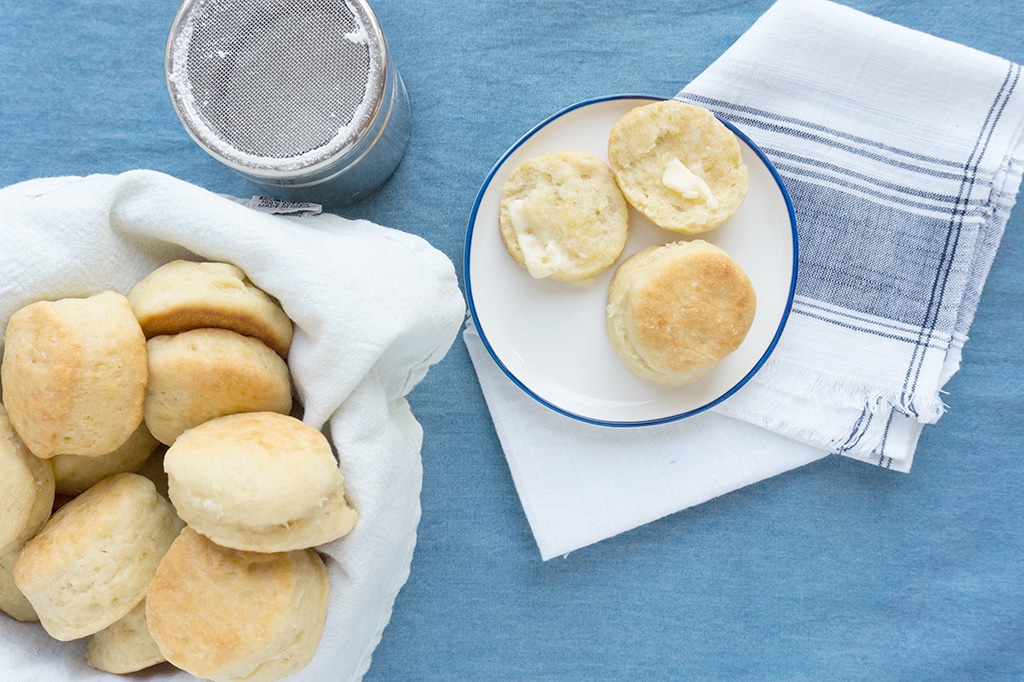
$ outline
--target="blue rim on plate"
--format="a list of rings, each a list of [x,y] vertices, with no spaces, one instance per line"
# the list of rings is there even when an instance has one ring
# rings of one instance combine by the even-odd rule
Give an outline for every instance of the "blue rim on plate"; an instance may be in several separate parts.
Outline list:
[[[480,302],[474,292],[474,252],[482,204],[497,176],[512,156],[526,145],[530,144],[544,131],[564,117],[586,107],[600,106],[606,103],[618,103],[623,100],[660,101],[667,98],[642,94],[619,94],[585,100],[564,108],[543,120],[524,135],[501,156],[486,177],[477,196],[470,216],[464,251],[464,275],[470,315],[485,348],[504,374],[528,396],[555,412],[575,420],[595,425],[613,427],[631,427],[655,425],[677,421],[703,412],[717,405],[735,393],[760,370],[776,346],[785,326],[792,307],[797,276],[798,246],[796,219],[791,199],[776,169],[760,149],[743,133],[727,121],[720,119],[761,162],[773,181],[784,204],[788,220],[788,230],[792,245],[792,266],[784,273],[789,277],[784,292],[780,289],[778,320],[766,344],[762,353],[742,376],[699,404],[676,410],[668,409],[672,413],[634,419],[598,417],[583,410],[570,408],[544,395],[510,368],[489,337],[487,325],[481,321]],[[670,389],[676,391],[687,391],[687,385]],[[684,236],[666,232],[676,238]],[[500,194],[500,186],[494,189]],[[563,287],[572,287],[558,282]],[[667,388],[659,385],[658,390]]]

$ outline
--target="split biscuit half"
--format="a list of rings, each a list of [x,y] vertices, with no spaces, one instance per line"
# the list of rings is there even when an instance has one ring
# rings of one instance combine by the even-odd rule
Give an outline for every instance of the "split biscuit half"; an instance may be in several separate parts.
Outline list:
[[[526,160],[513,171],[503,185],[499,214],[499,230],[506,249],[514,261],[536,278],[547,278],[579,285],[591,284],[596,276],[613,265],[623,251],[628,233],[628,207],[606,162],[589,153],[568,151],[547,154]]]
[[[738,210],[744,201],[749,183],[748,170],[742,158],[740,145],[735,134],[709,111],[704,108],[674,100],[665,100],[635,108],[618,120],[609,132],[608,159],[622,193],[630,204],[661,228],[688,235],[698,234],[718,227]]]

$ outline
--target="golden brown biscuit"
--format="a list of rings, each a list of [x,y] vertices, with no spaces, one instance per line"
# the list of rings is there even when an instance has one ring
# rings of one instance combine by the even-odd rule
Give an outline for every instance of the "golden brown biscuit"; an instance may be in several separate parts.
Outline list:
[[[144,598],[134,609],[121,619],[93,635],[89,640],[86,651],[86,657],[89,664],[96,669],[117,674],[124,674],[138,671],[166,661],[149,632],[146,615],[146,603]]]
[[[164,656],[172,664],[196,676],[218,682],[270,682],[294,673],[306,666],[315,653],[324,628],[329,597],[328,574],[321,558],[312,549],[275,553],[261,553],[223,548],[186,526],[162,560],[148,592],[146,606],[149,629]]]
[[[737,137],[707,109],[674,100],[666,100],[634,108],[615,123],[609,134],[608,157],[617,182],[628,202],[657,225],[665,229],[686,234],[697,234],[717,227],[736,212],[744,201],[748,185],[748,170],[742,159]]]
[[[262,340],[282,357],[286,357],[293,337],[293,325],[276,300],[252,283],[240,268],[226,263],[176,260],[160,267],[134,286],[128,294],[128,298],[147,338],[162,335],[170,335],[193,329],[209,327],[228,329]]]
[[[512,259],[536,278],[548,278],[575,284],[590,284],[596,276],[614,264],[625,246],[628,229],[628,207],[607,165],[599,157],[583,152],[558,152],[527,159],[512,172],[503,186],[499,216],[499,229],[504,244]]]
[[[133,473],[123,473],[105,479],[60,508],[19,553],[12,570],[15,583],[34,608],[45,630],[57,640],[67,641],[95,633],[122,618],[142,600],[161,558],[182,527],[168,501],[159,496],[150,480]]]
[[[31,604],[16,585],[12,573],[13,564],[22,545],[14,543],[0,549],[0,611],[21,622],[37,622],[39,618]]]
[[[233,414],[215,419],[184,432],[165,453],[164,466],[168,475],[169,495],[181,518],[198,532],[226,547],[263,552],[289,551],[323,544],[349,533],[358,517],[345,498],[344,481],[329,442],[320,431],[290,416],[269,412]]]
[[[170,445],[182,432],[216,417],[242,412],[271,411],[287,414],[292,409],[292,385],[288,367],[282,358],[258,339],[225,329],[203,328],[170,335],[152,337],[147,343],[150,377],[146,395],[145,423],[159,442]]]
[[[13,429],[4,406],[0,404],[0,549],[13,545],[19,547],[40,528],[49,516],[54,502],[55,488],[54,472],[50,462],[36,457],[27,449]]]
[[[606,331],[611,346],[629,369],[642,378],[669,386],[690,383],[702,377],[726,356],[738,348],[750,329],[756,309],[756,295],[748,276],[725,251],[703,240],[650,246],[627,259],[618,267],[611,281],[606,312]]]
[[[57,454],[96,456],[108,454],[124,444],[141,423],[148,372],[145,339],[126,298],[114,292],[105,292],[91,297],[30,304],[13,314],[6,329],[5,346],[0,376],[4,401],[15,429],[30,450],[39,457],[49,458]]]
[[[54,472],[50,461],[41,459],[31,454],[14,431],[4,407],[0,404],[0,611],[20,621],[27,622],[38,621],[38,617],[33,607],[15,583],[12,572],[15,559],[23,546],[49,518],[55,497]]]
[[[72,496],[80,494],[101,480],[117,473],[137,472],[159,445],[158,441],[153,437],[144,422],[121,447],[109,454],[97,457],[86,457],[74,455],[57,455],[51,458],[57,491],[59,495]]]

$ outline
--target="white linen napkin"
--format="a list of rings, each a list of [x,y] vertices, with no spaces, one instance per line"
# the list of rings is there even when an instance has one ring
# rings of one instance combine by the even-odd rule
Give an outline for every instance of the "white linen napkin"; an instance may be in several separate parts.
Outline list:
[[[960,352],[1024,170],[1024,90],[1020,86],[1021,67],[1003,59],[917,32],[824,0],[779,0],[738,41],[676,97],[707,107],[739,127],[768,155],[785,181],[797,215],[800,252],[797,297],[786,328],[770,360],[748,385],[708,414],[665,425],[619,430],[590,426],[545,411],[511,385],[485,351],[472,325],[464,333],[523,506],[544,560],[562,554],[835,452],[903,472],[909,471],[921,427],[942,415],[941,388],[959,366]]]
[[[255,284],[277,297],[297,328],[288,360],[303,405],[305,421],[328,432],[338,454],[349,498],[361,515],[349,536],[319,548],[330,573],[331,593],[327,624],[317,656],[294,680],[360,679],[390,617],[395,597],[408,577],[420,513],[422,431],[404,397],[453,344],[466,312],[451,260],[418,237],[363,221],[353,221],[329,214],[297,218],[258,213],[242,204],[154,171],[133,171],[119,175],[40,179],[0,189],[0,325],[19,307],[36,300],[91,295],[110,288],[125,294],[133,284],[163,263],[176,258],[228,261],[240,266]],[[48,637],[37,624],[22,624],[0,615],[0,669],[17,674],[19,679],[72,680],[118,679],[87,667],[84,655],[87,638],[64,644]],[[191,675],[162,668],[147,679],[186,680]]]

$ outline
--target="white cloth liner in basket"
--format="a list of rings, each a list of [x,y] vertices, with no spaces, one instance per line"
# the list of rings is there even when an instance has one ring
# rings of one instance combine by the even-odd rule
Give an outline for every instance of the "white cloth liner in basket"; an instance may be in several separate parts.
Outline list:
[[[238,202],[156,172],[139,170],[113,175],[33,180],[0,189],[0,324],[5,325],[13,311],[35,300],[88,296],[107,289],[127,293],[132,285],[161,264],[177,258],[231,262],[242,268],[254,283],[275,296],[295,323],[296,333],[288,359],[307,422],[328,432],[339,457],[349,499],[361,514],[356,528],[346,537],[319,548],[328,566],[332,586],[327,625],[316,657],[294,680],[359,679],[369,667],[371,656],[390,617],[394,599],[408,577],[420,514],[422,430],[404,397],[448,351],[464,318],[465,306],[451,261],[420,237],[367,222],[348,220],[332,214],[292,218],[257,212]],[[67,681],[119,679],[88,667],[85,658],[86,638],[65,644],[52,639],[36,624],[23,624],[0,614],[0,669],[21,679]],[[187,680],[193,677],[166,666],[146,679]]]

